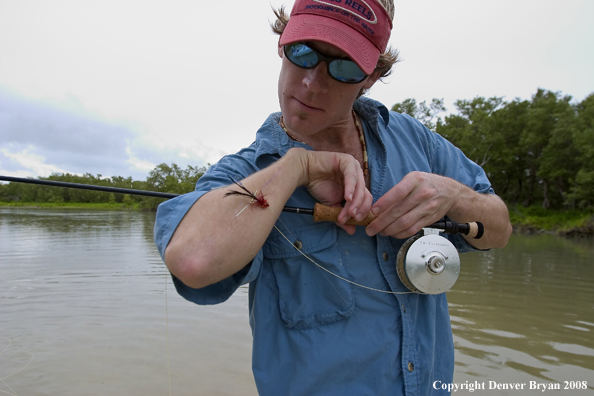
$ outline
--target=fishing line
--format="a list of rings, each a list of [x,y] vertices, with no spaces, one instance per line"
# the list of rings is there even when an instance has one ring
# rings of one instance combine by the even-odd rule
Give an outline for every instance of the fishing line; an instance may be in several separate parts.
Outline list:
[[[167,289],[168,277],[168,271],[166,267],[165,272],[165,302],[166,324],[166,343],[167,365],[168,371],[169,391],[169,395],[172,396],[171,385],[171,373],[170,364],[169,339],[168,316],[168,299],[167,295],[168,287]]]
[[[32,352],[28,351],[23,351],[31,355],[31,359],[22,367],[16,371],[2,378],[0,378],[0,382],[4,384],[8,389],[14,393],[12,393],[2,390],[0,390],[0,392],[5,393],[12,396],[18,396],[18,394],[4,381],[8,378],[14,375],[23,370],[33,361],[35,356]],[[2,338],[8,341],[8,345],[0,352],[0,357],[12,344],[12,340],[7,338],[3,337]]]
[[[275,225],[273,226],[285,240],[304,257],[318,267],[318,269],[323,270],[322,274],[324,277],[335,291],[346,303],[347,301],[346,297],[337,289],[335,284],[328,279],[327,273],[341,280],[358,287],[369,290],[389,294],[414,294],[414,292],[395,292],[382,290],[359,284],[334,273],[318,263],[302,251]],[[353,316],[360,323],[370,339],[372,339],[383,351],[386,355],[390,353],[387,348],[372,330],[370,325],[367,323],[359,316],[356,310],[353,312]],[[282,220],[279,216],[278,220],[291,236],[297,240],[295,236]],[[254,202],[253,200],[237,214],[236,217]],[[397,367],[397,363],[393,363],[395,368]]]
[[[397,292],[382,290],[359,284],[334,273],[318,263],[309,256],[301,251],[295,244],[291,242],[289,238],[274,224],[274,228],[280,233],[282,237],[294,247],[301,255],[314,264],[319,268],[335,277],[358,287],[373,291],[378,292],[389,294],[414,294],[414,292]],[[290,230],[279,217],[278,221],[279,220],[288,231],[288,232],[292,234]]]
[[[320,269],[331,275],[335,276],[335,277],[353,285],[369,290],[389,294],[414,294],[414,292],[394,292],[377,289],[356,283],[338,275],[325,268],[303,252],[282,233],[276,225],[274,227],[281,235],[288,242],[302,255]],[[384,344],[372,330],[370,325],[363,320],[358,314],[357,310],[353,310],[353,317],[357,319],[367,334],[369,338],[373,340],[383,351],[386,355],[390,353]],[[322,273],[337,294],[347,303],[347,299],[339,291],[334,283],[329,281],[326,274]],[[279,221],[293,238],[297,239],[295,236],[279,217]],[[396,369],[398,366],[396,362],[394,368]]]

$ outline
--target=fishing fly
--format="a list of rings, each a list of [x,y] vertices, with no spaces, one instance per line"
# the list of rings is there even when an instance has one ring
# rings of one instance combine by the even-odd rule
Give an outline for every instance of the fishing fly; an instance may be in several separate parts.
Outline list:
[[[269,203],[265,198],[263,193],[258,191],[252,192],[243,185],[240,181],[236,180],[231,176],[229,175],[229,179],[236,185],[244,191],[231,190],[226,193],[224,197],[235,195],[245,196],[251,198],[250,202],[238,213],[237,212],[236,217],[240,215],[245,209],[254,203],[257,203],[261,208],[265,208],[269,207]]]

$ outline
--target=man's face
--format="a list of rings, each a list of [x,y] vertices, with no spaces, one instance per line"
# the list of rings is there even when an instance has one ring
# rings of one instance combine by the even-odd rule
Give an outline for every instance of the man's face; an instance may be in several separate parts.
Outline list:
[[[339,125],[350,120],[352,106],[362,88],[368,89],[377,81],[378,73],[374,73],[361,83],[355,84],[347,84],[334,80],[328,73],[328,67],[326,62],[322,62],[312,69],[304,69],[295,65],[285,57],[281,46],[278,54],[283,58],[278,87],[279,100],[284,122],[288,129],[303,136],[312,135],[329,127]],[[312,48],[327,56],[334,57],[347,57],[342,50],[328,44],[320,42],[309,42]]]

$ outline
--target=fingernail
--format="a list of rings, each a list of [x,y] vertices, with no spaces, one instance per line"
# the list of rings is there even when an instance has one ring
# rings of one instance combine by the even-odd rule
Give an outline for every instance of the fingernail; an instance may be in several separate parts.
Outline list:
[[[372,209],[372,213],[375,215],[376,215],[380,212],[380,208],[379,207],[375,207]]]

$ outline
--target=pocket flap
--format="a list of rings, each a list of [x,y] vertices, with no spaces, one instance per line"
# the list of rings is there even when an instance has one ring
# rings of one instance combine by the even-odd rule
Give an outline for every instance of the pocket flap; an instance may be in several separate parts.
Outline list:
[[[353,313],[355,305],[352,285],[344,280],[350,277],[342,262],[342,258],[337,246],[337,226],[332,223],[315,223],[281,231],[286,235],[287,239],[275,228],[263,248],[263,254],[268,261],[277,286],[279,310],[282,321],[287,328],[303,330],[330,324],[346,319]],[[321,266],[333,275],[327,273],[316,265]],[[302,258],[302,253],[308,256]]]
[[[295,257],[301,255],[300,251],[305,254],[310,254],[327,248],[336,243],[337,237],[336,225],[333,223],[322,223],[318,224],[311,224],[293,228],[289,230],[281,224],[276,226],[282,231],[282,235],[277,229],[273,229],[267,241],[263,247],[263,253],[266,258],[273,259],[281,259]]]

